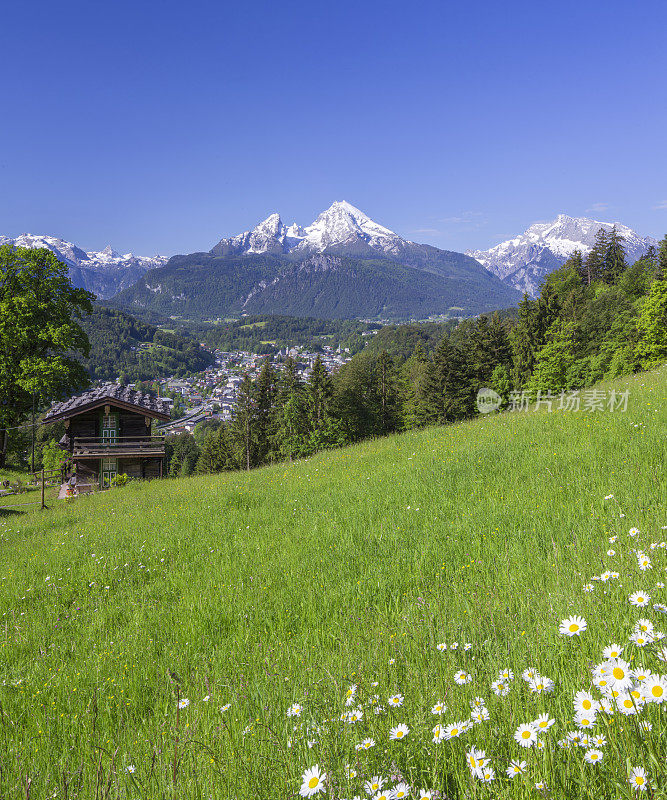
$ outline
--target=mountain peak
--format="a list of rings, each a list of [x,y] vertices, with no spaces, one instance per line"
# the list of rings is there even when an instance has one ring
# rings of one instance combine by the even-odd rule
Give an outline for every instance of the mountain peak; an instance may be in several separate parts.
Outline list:
[[[578,249],[585,256],[594,245],[596,233],[602,228],[610,231],[614,226],[623,237],[628,262],[632,263],[644,255],[649,246],[657,246],[657,241],[651,237],[642,237],[626,226],[619,223],[602,222],[583,217],[574,217],[564,214],[559,214],[553,221],[532,223],[524,233],[484,251],[467,251],[467,255],[474,257],[494,274],[521,291],[537,296],[542,281],[547,274],[560,266]]]

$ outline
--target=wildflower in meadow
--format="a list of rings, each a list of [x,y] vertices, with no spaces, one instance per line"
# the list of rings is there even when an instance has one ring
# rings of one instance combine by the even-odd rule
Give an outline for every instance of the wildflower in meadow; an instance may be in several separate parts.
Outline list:
[[[458,642],[453,642],[450,647],[450,649],[455,650],[458,648]]]
[[[499,679],[506,681],[512,681],[514,678],[514,674],[512,670],[508,668],[506,668],[499,673]]]
[[[639,530],[636,528],[631,528],[629,532],[629,536],[633,537],[633,538],[637,536],[639,534]]]
[[[287,717],[300,717],[303,709],[303,707],[297,703],[295,703],[289,707],[287,711]],[[228,705],[222,708],[223,711],[230,707]]]
[[[495,772],[493,768],[487,766],[482,768],[475,770],[475,776],[484,783],[488,783],[492,782],[495,778]]]
[[[606,496],[605,495],[604,500],[614,499],[614,495],[612,494],[610,494]]]
[[[667,614],[667,606],[663,604],[657,603],[652,606],[655,610],[661,612],[659,613]]]
[[[616,552],[614,551],[616,550],[610,549],[607,551],[607,555],[612,557],[615,556]]]
[[[595,713],[599,708],[599,704],[588,691],[579,691],[575,694],[574,703],[575,712],[580,713]]]
[[[208,696],[203,697],[203,702],[209,702],[210,698],[210,695],[206,695]]]
[[[437,649],[441,652],[446,651],[447,649],[447,644],[443,642],[444,643],[440,643],[437,645]]]
[[[553,680],[544,676],[537,675],[537,676],[529,681],[529,688],[530,692],[535,694],[550,693],[554,691],[555,685]]]
[[[589,593],[593,591],[594,591],[594,585],[591,583],[589,583],[585,585],[584,584],[583,591]]]
[[[357,685],[353,683],[346,692],[345,706],[350,706],[355,700],[356,693],[357,689]]]
[[[623,647],[619,645],[614,643],[604,648],[603,653],[603,657],[608,660],[620,657],[623,651]]]
[[[534,745],[537,740],[537,734],[533,722],[529,723],[524,723],[518,727],[514,734],[514,738],[519,745],[526,748]]]
[[[375,739],[368,737],[363,740],[360,744],[356,746],[356,750],[366,750],[370,749],[375,746]]]
[[[302,785],[300,791],[300,796],[308,798],[325,791],[325,782],[327,778],[327,774],[320,771],[319,765],[316,764],[304,772],[302,778]]]
[[[522,677],[524,681],[528,682],[536,677],[538,673],[537,669],[533,667],[530,667],[525,669],[522,673]]]
[[[390,740],[398,740],[402,739],[409,734],[410,730],[406,724],[402,723],[390,729],[390,733],[389,736]]]
[[[631,771],[628,781],[631,787],[637,791],[646,791],[647,787],[647,775],[645,769],[641,767],[634,767]]]
[[[477,696],[470,703],[471,710],[475,710],[486,707],[486,702],[484,698]]]
[[[421,789],[420,791],[419,800],[433,800],[433,794],[431,790],[427,789]]]
[[[640,552],[637,557],[638,557],[638,564],[640,571],[646,571],[652,569],[652,564],[650,558],[646,555]]]
[[[404,782],[400,782],[394,787],[393,792],[393,800],[403,800],[409,796],[410,792],[410,788],[408,784]]]
[[[630,595],[628,599],[630,604],[636,607],[644,607],[648,605],[650,601],[650,596],[646,593],[642,591],[636,591]]]
[[[607,582],[611,579],[612,575],[613,574],[609,571],[605,571],[600,575],[599,580],[606,583]]]
[[[625,715],[630,716],[638,714],[645,702],[640,697],[634,697],[628,692],[622,692],[616,699],[616,704],[619,711]]]
[[[644,618],[640,618],[635,624],[635,630],[651,634],[654,632],[654,627],[653,623],[649,620]]]
[[[641,686],[642,697],[648,702],[662,704],[667,697],[667,677],[660,675],[650,675],[643,680]]]
[[[458,685],[462,685],[472,682],[472,676],[468,673],[463,670],[459,670],[454,676],[455,681]]]
[[[471,750],[466,753],[466,758],[469,768],[472,772],[476,769],[484,767],[488,763],[489,759],[487,759],[485,751],[473,747]]]
[[[491,685],[492,691],[498,696],[505,696],[509,693],[510,689],[508,684],[500,680],[495,680]]]
[[[582,617],[576,615],[562,620],[558,631],[563,635],[569,636],[571,637],[577,635],[577,636],[587,629],[587,625],[586,620]]]
[[[543,732],[549,730],[555,722],[555,719],[550,717],[548,713],[543,713],[532,723],[535,728],[537,732]]]
[[[653,727],[652,723],[648,721],[644,720],[639,722],[639,727],[642,731],[647,732],[648,732],[652,731]]]
[[[431,713],[435,715],[440,715],[445,712],[447,708],[443,700],[438,700],[431,710]]]
[[[389,790],[384,790],[379,792],[373,796],[372,800],[392,800],[392,795],[393,793]]]
[[[644,647],[654,641],[654,637],[650,634],[641,632],[634,632],[629,638],[629,640],[639,647]]]
[[[179,701],[178,706],[179,709],[183,709],[188,707],[190,703],[189,699],[185,698],[184,698]]]
[[[464,651],[466,651],[466,652],[472,649],[472,643],[465,643],[464,646]]]
[[[471,713],[470,718],[474,724],[479,724],[485,721],[489,720],[490,716],[487,707],[482,707],[477,709]]]
[[[604,735],[598,734],[591,739],[592,743],[595,747],[600,748],[606,746],[607,741]]]
[[[133,774],[136,770],[136,766],[134,765],[128,765],[126,768],[126,772]]]
[[[229,703],[224,705],[220,708],[220,711],[224,713],[226,711],[232,706]]]
[[[359,708],[350,711],[347,715],[347,719],[346,721],[350,724],[355,724],[361,720],[363,716],[363,710]]]
[[[630,666],[626,661],[620,658],[617,658],[606,661],[602,666],[607,670],[607,677],[612,688],[621,691],[629,687],[632,683],[632,674]]]
[[[576,714],[574,718],[575,724],[581,729],[587,729],[592,728],[595,724],[595,715],[587,714]]]
[[[527,766],[527,761],[512,760],[509,766],[506,770],[506,774],[507,774],[509,778],[513,778],[517,775],[525,773]]]
[[[369,780],[364,784],[364,788],[367,794],[371,796],[376,793],[382,789],[385,783],[385,779],[382,776],[376,775]]]
[[[463,731],[463,722],[457,722],[446,726],[444,732],[443,738],[446,740],[451,740],[451,739],[459,737]]]
[[[404,696],[398,693],[393,695],[388,698],[388,702],[389,706],[394,707],[399,707],[403,705],[404,700]]]
[[[433,737],[432,741],[435,743],[440,743],[445,737],[445,731],[442,725],[438,724],[432,728]]]
[[[348,779],[353,779],[357,777],[357,772],[350,764],[346,764],[345,769],[345,774]]]

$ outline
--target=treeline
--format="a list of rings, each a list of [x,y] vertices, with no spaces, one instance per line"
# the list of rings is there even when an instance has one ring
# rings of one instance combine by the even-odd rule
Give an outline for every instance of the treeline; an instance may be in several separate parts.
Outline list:
[[[585,259],[578,251],[559,269],[547,276],[538,299],[524,298],[516,314],[494,314],[447,325],[433,347],[433,326],[403,326],[383,329],[370,346],[330,377],[318,359],[306,383],[299,381],[294,363],[289,359],[280,375],[267,362],[255,382],[246,377],[239,390],[236,418],[229,424],[202,426],[193,438],[185,433],[168,441],[169,471],[171,475],[251,468],[276,461],[303,457],[320,450],[398,431],[463,420],[477,414],[476,393],[485,386],[496,390],[506,402],[512,391],[552,392],[582,388],[600,380],[651,368],[667,359],[667,239],[631,266],[627,265],[622,239],[615,231],[599,233],[594,249]],[[409,356],[405,351],[415,342]]]
[[[90,345],[90,355],[84,362],[87,370],[93,380],[115,380],[120,376],[126,381],[133,382],[174,375],[181,377],[204,370],[215,362],[212,354],[201,348],[198,341],[191,336],[165,331],[118,310],[95,305],[92,314],[82,319],[80,324],[87,334]]]
[[[187,327],[202,342],[224,351],[245,351],[260,354],[273,354],[282,349],[300,345],[308,347],[312,353],[321,350],[324,343],[336,348],[340,346],[350,348],[353,353],[363,349],[365,339],[360,335],[364,331],[378,329],[382,327],[379,323],[365,323],[358,320],[325,320],[308,317],[298,317],[266,314],[249,316],[238,320],[210,325],[188,323]]]

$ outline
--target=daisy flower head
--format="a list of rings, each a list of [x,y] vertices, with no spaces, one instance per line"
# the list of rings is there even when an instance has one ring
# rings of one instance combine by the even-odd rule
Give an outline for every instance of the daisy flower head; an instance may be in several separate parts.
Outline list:
[[[450,649],[455,650],[458,648],[458,642],[454,642],[450,645]]]
[[[532,723],[538,733],[544,732],[549,730],[555,722],[555,719],[550,717],[548,713],[543,713]]]
[[[637,536],[639,534],[639,530],[636,528],[631,528],[629,531],[629,536],[633,538]]]
[[[393,695],[388,698],[388,703],[390,707],[399,707],[403,705],[404,700],[404,696],[399,693]]]
[[[607,551],[607,555],[612,557],[615,556],[616,552],[614,551],[616,550],[610,549]]]
[[[433,794],[431,790],[424,788],[420,790],[419,799],[420,800],[433,800]]]
[[[465,643],[464,646],[464,651],[466,651],[466,652],[472,649],[472,643]]]
[[[443,642],[437,645],[437,649],[441,652],[443,652],[447,650],[447,644]]]
[[[190,704],[190,700],[186,698],[182,698],[178,703],[178,708],[181,709],[187,708]]]
[[[462,722],[458,722],[447,725],[444,730],[443,739],[447,741],[460,736],[463,732],[463,727],[464,727]]]
[[[390,789],[382,790],[373,796],[372,800],[392,800],[393,795]]]
[[[605,735],[599,734],[592,737],[592,742],[596,748],[600,748],[606,746],[607,742]]]
[[[659,613],[667,614],[667,606],[663,604],[657,603],[653,605],[654,610],[661,612]]]
[[[375,740],[369,737],[364,739],[361,743],[361,749],[366,750],[370,749],[376,745]]]
[[[400,782],[394,787],[393,791],[392,800],[403,800],[409,797],[410,793],[410,786],[405,782]]]
[[[510,681],[514,679],[514,674],[512,670],[508,668],[506,668],[499,673],[499,679],[507,681]]]
[[[620,657],[623,651],[623,647],[614,643],[604,648],[603,653],[603,657],[608,660]]]
[[[484,767],[489,761],[486,756],[485,751],[472,747],[466,754],[466,760],[471,771],[474,771],[475,769]]]
[[[302,712],[303,708],[300,704],[294,702],[287,710],[287,717],[300,717]]]
[[[635,631],[629,638],[632,643],[639,647],[644,647],[654,641],[654,638],[652,634]]]
[[[485,783],[491,783],[495,778],[495,772],[493,768],[486,765],[485,767],[475,770],[474,775],[480,780]]]
[[[579,713],[575,715],[574,720],[575,724],[581,729],[589,729],[595,726],[596,716],[593,714]]]
[[[432,731],[433,735],[432,741],[435,743],[439,743],[445,739],[445,730],[441,724],[438,724],[433,727]]]
[[[463,670],[459,670],[454,676],[454,680],[458,685],[462,685],[472,682],[472,676],[468,673]]]
[[[641,682],[641,687],[642,697],[648,702],[662,704],[667,698],[667,677],[663,675],[651,675]]]
[[[560,634],[571,637],[576,635],[577,636],[587,629],[587,624],[585,618],[575,615],[572,616],[561,621],[559,629]]]
[[[470,718],[474,724],[479,724],[485,721],[489,720],[490,716],[487,707],[480,707],[471,712]]]
[[[636,791],[646,791],[647,787],[647,774],[645,769],[641,767],[634,767],[631,771],[628,781],[631,787]]]
[[[609,494],[604,497],[604,500],[609,500],[614,498],[614,496],[613,494]]]
[[[600,750],[596,749],[590,749],[585,752],[584,756],[584,760],[589,764],[595,764],[601,762],[603,759],[603,754]]]
[[[583,586],[583,591],[589,593],[593,591],[594,591],[594,586],[592,583],[588,583]]]
[[[525,669],[522,673],[522,677],[524,681],[528,682],[536,677],[538,674],[537,668],[530,667]]]
[[[641,571],[646,571],[652,569],[652,563],[650,559],[647,555],[643,554],[640,556],[638,556],[638,566]]]
[[[513,778],[517,775],[525,773],[527,766],[527,761],[512,760],[509,766],[506,770],[506,774],[507,774],[509,778]]]
[[[621,691],[631,686],[633,681],[631,668],[629,663],[619,657],[605,662],[605,666],[608,671],[607,675],[611,688]]]
[[[134,765],[128,765],[126,768],[126,772],[130,773],[131,774],[136,772],[136,766]]]
[[[363,717],[363,709],[358,708],[348,712],[346,721],[350,724],[355,724],[359,722]]]
[[[447,706],[445,704],[443,700],[438,700],[431,710],[431,713],[435,715],[441,715],[447,710]]]
[[[649,620],[644,618],[640,618],[635,624],[635,630],[651,634],[653,634],[654,630],[654,624]]]
[[[348,779],[353,779],[357,777],[357,770],[353,768],[349,763],[345,767],[345,774]]]
[[[554,691],[555,685],[553,680],[544,676],[538,675],[529,682],[529,686],[530,692],[535,694],[550,693]]]
[[[470,702],[470,706],[473,711],[478,709],[485,708],[486,702],[484,698],[477,696]]]
[[[640,591],[636,591],[631,594],[628,599],[630,604],[636,607],[646,607],[650,602],[650,596],[646,592]]]
[[[575,694],[574,703],[575,712],[580,713],[584,713],[595,714],[599,708],[599,703],[588,691],[579,691]]]
[[[491,688],[494,693],[498,696],[505,696],[509,693],[510,689],[509,684],[501,680],[496,680],[491,684]]]
[[[382,789],[385,783],[385,779],[382,776],[376,775],[369,780],[365,781],[364,788],[366,793],[372,796],[378,792]]]
[[[514,734],[515,741],[521,746],[527,748],[533,746],[537,740],[537,734],[533,722],[529,723],[524,723],[518,727]]]
[[[400,740],[404,738],[409,734],[410,730],[406,724],[402,723],[390,729],[389,738],[391,740]]]
[[[327,773],[321,772],[318,764],[304,771],[302,778],[302,785],[300,791],[302,797],[308,798],[325,791],[325,784],[327,777]]]
[[[641,697],[641,695],[635,697],[629,692],[622,692],[616,699],[616,704],[619,711],[626,716],[633,716],[639,713],[645,702]]]

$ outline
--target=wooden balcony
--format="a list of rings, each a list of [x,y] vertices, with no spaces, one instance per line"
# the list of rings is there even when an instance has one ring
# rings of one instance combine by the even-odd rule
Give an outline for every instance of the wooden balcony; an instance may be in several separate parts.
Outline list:
[[[164,438],[160,436],[129,436],[127,437],[116,437],[111,439],[96,437],[75,437],[73,443],[73,456],[80,458],[112,458],[136,456],[143,457],[161,457],[165,456]]]

